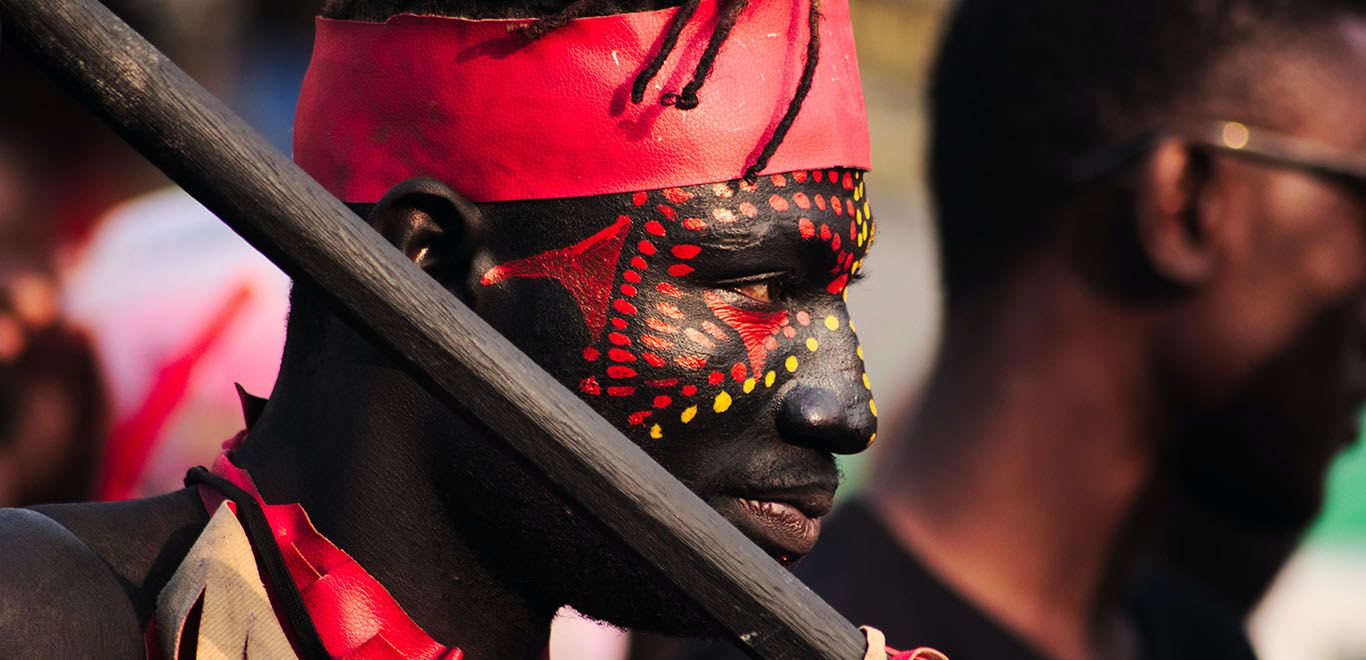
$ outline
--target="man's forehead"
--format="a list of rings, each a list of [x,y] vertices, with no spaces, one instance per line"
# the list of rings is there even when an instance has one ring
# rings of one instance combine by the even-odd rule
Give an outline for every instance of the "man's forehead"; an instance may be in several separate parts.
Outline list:
[[[1356,138],[1350,143],[1359,150],[1366,151],[1366,113],[1361,112],[1366,106],[1366,14],[1352,19],[1344,20],[1340,27],[1348,55],[1346,79],[1344,87],[1353,95],[1350,106],[1340,108],[1355,118],[1355,132],[1351,134]]]
[[[761,176],[753,183],[738,180],[657,190],[551,200],[533,200],[482,205],[498,226],[522,230],[579,232],[624,215],[647,222],[653,217],[659,222],[678,223],[702,235],[739,241],[758,241],[776,225],[800,223],[805,219],[818,231],[820,218],[871,214],[863,188],[862,171],[844,168],[803,171]]]
[[[1275,104],[1283,106],[1285,129],[1300,137],[1352,150],[1366,149],[1366,115],[1361,111],[1366,105],[1366,16],[1345,17],[1317,28],[1315,34],[1294,42],[1282,52],[1264,54],[1275,64],[1262,71],[1260,84],[1254,76],[1252,82],[1264,88],[1264,92],[1281,97]]]

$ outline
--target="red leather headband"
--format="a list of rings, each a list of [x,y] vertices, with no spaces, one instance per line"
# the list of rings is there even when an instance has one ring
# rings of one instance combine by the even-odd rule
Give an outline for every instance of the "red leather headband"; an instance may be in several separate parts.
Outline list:
[[[435,176],[475,202],[573,197],[736,180],[754,159],[788,107],[801,75],[807,39],[808,0],[764,0],[749,3],[723,47],[694,109],[661,106],[660,94],[679,91],[691,76],[718,16],[718,0],[704,0],[640,105],[629,102],[632,80],[654,55],[676,9],[578,19],[533,42],[514,29],[526,20],[472,20],[404,15],[379,23],[318,19],[315,51],[302,91],[293,135],[296,162],[345,202],[374,203],[399,182],[418,175]],[[824,0],[819,63],[811,90],[795,121],[764,173],[843,166],[867,169],[870,163],[867,123],[846,0]]]

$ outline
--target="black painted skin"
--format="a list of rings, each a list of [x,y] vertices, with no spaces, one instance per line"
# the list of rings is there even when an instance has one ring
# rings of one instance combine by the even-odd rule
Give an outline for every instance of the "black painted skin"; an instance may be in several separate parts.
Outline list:
[[[775,555],[787,554],[734,507],[734,495],[784,488],[818,500],[829,497],[838,480],[831,454],[859,451],[872,441],[876,420],[842,293],[832,283],[864,258],[873,231],[860,181],[858,226],[840,223],[834,231],[852,231],[848,257],[799,229],[802,216],[821,226],[816,210],[756,204],[754,216],[680,233],[677,224],[721,204],[774,194],[775,179],[747,189],[731,183],[735,198],[720,197],[716,186],[694,186],[665,236],[641,233],[662,191],[653,191],[644,207],[634,195],[482,205],[478,214],[440,183],[420,179],[401,184],[369,211],[369,221],[397,247],[591,404],[691,488]],[[551,616],[563,603],[619,625],[673,633],[710,633],[713,625],[658,575],[599,526],[561,499],[522,463],[434,398],[390,356],[335,318],[325,317],[325,330],[300,337],[293,326],[275,390],[234,461],[249,470],[268,502],[301,502],[317,528],[374,575],[429,634],[475,658],[531,658],[545,648]],[[208,519],[193,490],[125,503],[63,505],[0,513],[0,657],[137,657],[159,593]],[[580,242],[626,214],[635,217],[610,284],[618,293],[634,249],[647,237],[666,255],[685,238],[704,247],[686,276],[667,278],[680,292],[678,326],[710,322],[731,339],[691,345],[684,352],[705,358],[706,368],[683,369],[670,351],[658,351],[665,364],[647,379],[697,382],[695,418],[682,422],[689,398],[675,390],[676,404],[653,409],[653,397],[589,395],[582,380],[608,365],[609,334],[619,328],[639,354],[644,313],[594,337],[577,300],[552,279],[511,279],[487,285],[482,280],[491,267]],[[780,344],[755,372],[745,346],[703,300],[720,301],[756,314],[783,314],[794,332],[776,331]],[[781,194],[832,195],[829,183],[786,178]],[[741,381],[728,371],[719,385],[710,374],[737,363],[754,372]],[[717,412],[715,402],[723,389],[734,394],[734,411]],[[643,400],[654,410],[647,425],[630,422]],[[585,348],[601,345],[602,362],[587,361]],[[801,367],[786,370],[788,356],[798,357]],[[659,301],[640,293],[641,307]],[[852,199],[853,187],[837,191]]]

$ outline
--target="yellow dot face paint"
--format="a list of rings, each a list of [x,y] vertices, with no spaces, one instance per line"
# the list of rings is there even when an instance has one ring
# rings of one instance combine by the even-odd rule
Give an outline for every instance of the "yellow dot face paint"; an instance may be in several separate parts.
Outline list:
[[[862,381],[863,385],[867,390],[871,390],[871,386],[869,377],[867,373],[862,374]]]
[[[570,297],[556,296],[557,309],[535,310],[537,320],[552,312],[585,324],[585,332],[549,333],[557,354],[581,355],[573,370],[555,374],[565,383],[574,383],[584,399],[637,442],[685,443],[696,434],[735,435],[756,416],[785,414],[775,402],[795,383],[836,389],[842,403],[856,410],[871,396],[858,390],[864,368],[849,359],[859,344],[843,300],[852,281],[866,272],[864,238],[875,232],[862,173],[841,168],[764,177],[754,184],[720,183],[614,195],[592,233],[579,226],[560,234],[558,217],[539,218],[526,243],[508,251],[509,261],[492,266],[478,284],[515,306],[529,287],[560,287]],[[713,286],[736,275],[728,260],[715,259],[731,236],[732,222],[765,227],[755,235],[777,247],[792,243],[806,246],[779,263],[783,272],[810,273],[810,285],[793,289],[793,295],[778,295],[771,285]],[[870,436],[869,416],[859,413],[848,420],[854,438]],[[769,243],[745,248],[761,256]],[[783,389],[776,380],[786,373]]]
[[[875,417],[878,415],[877,408],[875,401],[870,399],[869,402],[869,406],[871,414]]]
[[[865,359],[864,356],[863,347],[859,346],[856,351],[857,355],[861,360]]]

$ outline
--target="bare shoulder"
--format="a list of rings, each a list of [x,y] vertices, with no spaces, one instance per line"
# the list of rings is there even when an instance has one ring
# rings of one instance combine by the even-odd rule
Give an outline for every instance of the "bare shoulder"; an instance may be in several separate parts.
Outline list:
[[[196,490],[185,489],[161,496],[130,501],[49,505],[34,507],[36,511],[52,519],[74,535],[100,559],[126,590],[141,627],[153,617],[157,596],[176,570],[208,520]]]
[[[55,520],[35,511],[0,508],[0,588],[0,657],[135,658],[143,656],[142,632],[127,589],[101,558],[84,542]]]

